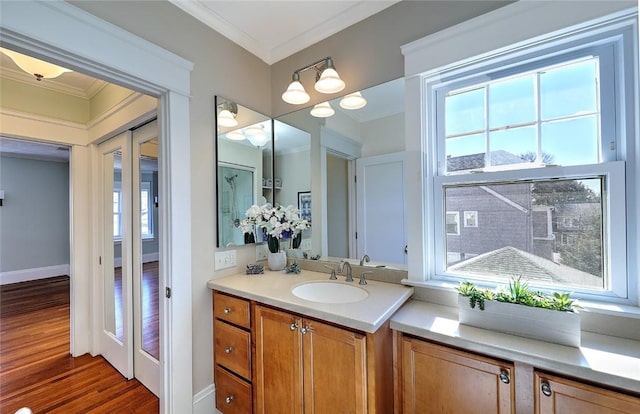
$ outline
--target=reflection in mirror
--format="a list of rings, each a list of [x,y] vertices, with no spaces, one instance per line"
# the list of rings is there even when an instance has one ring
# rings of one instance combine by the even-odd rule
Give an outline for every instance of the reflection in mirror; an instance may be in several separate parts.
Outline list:
[[[139,184],[140,194],[140,203],[139,250],[142,254],[137,258],[140,260],[139,267],[142,271],[136,276],[140,278],[140,301],[141,307],[139,324],[142,328],[142,335],[141,348],[155,359],[159,360],[159,268],[160,264],[159,257],[155,260],[145,260],[146,256],[156,257],[159,250],[158,202],[158,137],[140,143],[139,160],[140,180]]]
[[[120,341],[124,338],[123,333],[122,284],[122,266],[117,264],[120,258],[119,250],[122,233],[121,215],[123,202],[120,184],[121,180],[122,156],[118,150],[104,154],[104,169],[103,173],[104,189],[104,200],[110,204],[105,206],[105,241],[104,245],[105,251],[104,282],[104,328]]]
[[[256,242],[251,234],[244,235],[239,226],[250,206],[254,204],[260,205],[273,201],[271,188],[273,184],[271,155],[272,151],[272,124],[268,117],[225,98],[215,96],[217,141],[217,209],[218,247],[236,246]]]
[[[303,250],[329,258],[349,258],[357,265],[365,254],[369,256],[371,266],[387,265],[399,268],[406,268],[406,246],[404,153],[405,149],[404,94],[404,79],[399,79],[360,91],[365,102],[348,102],[338,98],[328,102],[335,112],[331,117],[321,118],[311,116],[309,107],[278,118],[275,125],[281,122],[308,134],[310,151],[307,166],[298,165],[294,173],[300,176],[309,176],[311,195],[311,215],[313,219],[313,232]],[[278,154],[281,148],[278,130],[276,126],[275,142],[276,164],[275,171],[283,183],[291,178],[291,169],[283,168],[278,161]],[[351,95],[352,101],[357,101],[359,97]]]

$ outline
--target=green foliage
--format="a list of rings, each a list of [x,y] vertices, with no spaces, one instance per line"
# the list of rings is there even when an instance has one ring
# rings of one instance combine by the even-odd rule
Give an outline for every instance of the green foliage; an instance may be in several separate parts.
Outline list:
[[[599,214],[593,214],[588,216],[582,217],[580,224],[581,230],[578,237],[573,237],[571,244],[561,245],[559,249],[562,264],[597,276],[602,278],[602,223]]]
[[[285,273],[289,274],[292,273],[297,274],[301,273],[302,270],[300,266],[297,261],[294,260],[291,264],[291,265],[285,268]]]
[[[496,301],[518,304],[528,306],[560,311],[573,312],[579,309],[574,300],[570,298],[570,293],[565,293],[555,292],[548,294],[538,291],[532,291],[529,287],[528,283],[520,277],[511,279],[507,288],[501,288],[494,292],[488,289],[478,289],[472,282],[464,281],[456,288],[460,295],[464,296],[469,298],[469,304],[472,309],[477,305],[481,311],[485,309],[485,301],[497,300]]]

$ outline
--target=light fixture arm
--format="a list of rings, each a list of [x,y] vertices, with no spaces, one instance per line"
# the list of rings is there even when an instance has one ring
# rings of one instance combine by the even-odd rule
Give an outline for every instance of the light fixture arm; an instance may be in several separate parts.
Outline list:
[[[311,64],[298,69],[294,71],[292,77],[293,81],[299,81],[299,75],[300,73],[313,68],[316,70],[316,76],[318,77],[321,72],[326,68],[334,68],[333,61],[330,56],[321,59]]]

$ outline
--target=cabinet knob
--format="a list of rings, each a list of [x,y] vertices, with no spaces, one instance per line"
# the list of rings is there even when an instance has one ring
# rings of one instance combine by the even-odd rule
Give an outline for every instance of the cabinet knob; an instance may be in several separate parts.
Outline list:
[[[308,325],[301,328],[301,332],[303,335],[311,331],[311,329]]]
[[[294,323],[291,323],[290,328],[291,331],[295,331],[298,327],[298,324],[296,322],[292,322]]]
[[[552,391],[550,385],[547,381],[545,381],[541,383],[541,390],[544,395],[548,397],[552,395]]]
[[[225,402],[226,404],[230,404],[234,399],[234,396],[232,395],[230,395],[225,398]]]
[[[506,384],[508,384],[510,383],[510,379],[509,372],[506,370],[502,369],[500,372],[499,377],[502,382]]]
[[[231,308],[228,308],[228,307],[224,309],[223,312],[225,314],[230,314],[231,312]]]
[[[232,347],[230,346],[226,348],[225,348],[224,352],[228,354],[232,352]]]

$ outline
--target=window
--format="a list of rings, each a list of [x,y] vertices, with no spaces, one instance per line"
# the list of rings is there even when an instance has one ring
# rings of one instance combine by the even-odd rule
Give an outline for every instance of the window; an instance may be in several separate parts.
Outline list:
[[[460,235],[459,220],[459,212],[452,212],[446,211],[446,235]]]
[[[140,223],[141,235],[143,239],[149,238],[153,238],[153,217],[152,213],[153,209],[153,200],[151,186],[151,182],[141,182],[141,188],[140,203],[141,207],[140,216]],[[114,239],[119,241],[122,237],[122,198],[121,189],[119,183],[116,183],[113,193],[114,236]]]
[[[423,151],[433,155],[424,159],[426,197],[425,208],[436,219],[427,230],[425,244],[432,247],[424,257],[425,270],[432,281],[453,282],[468,279],[489,285],[507,283],[510,278],[522,276],[535,288],[571,291],[585,297],[623,301],[636,300],[629,278],[627,210],[637,201],[628,198],[625,179],[638,170],[633,157],[634,140],[637,116],[632,90],[638,87],[633,68],[638,53],[634,48],[635,26],[614,24],[610,28],[598,21],[589,31],[583,27],[542,41],[538,38],[525,48],[521,43],[511,51],[502,49],[491,57],[484,56],[452,64],[424,76],[423,98],[427,109],[422,118],[428,129]]]
[[[477,211],[464,211],[464,227],[478,227],[477,216]]]
[[[140,214],[141,234],[143,238],[153,238],[153,232],[152,199],[151,182],[141,182],[141,189],[140,204],[141,210]]]

